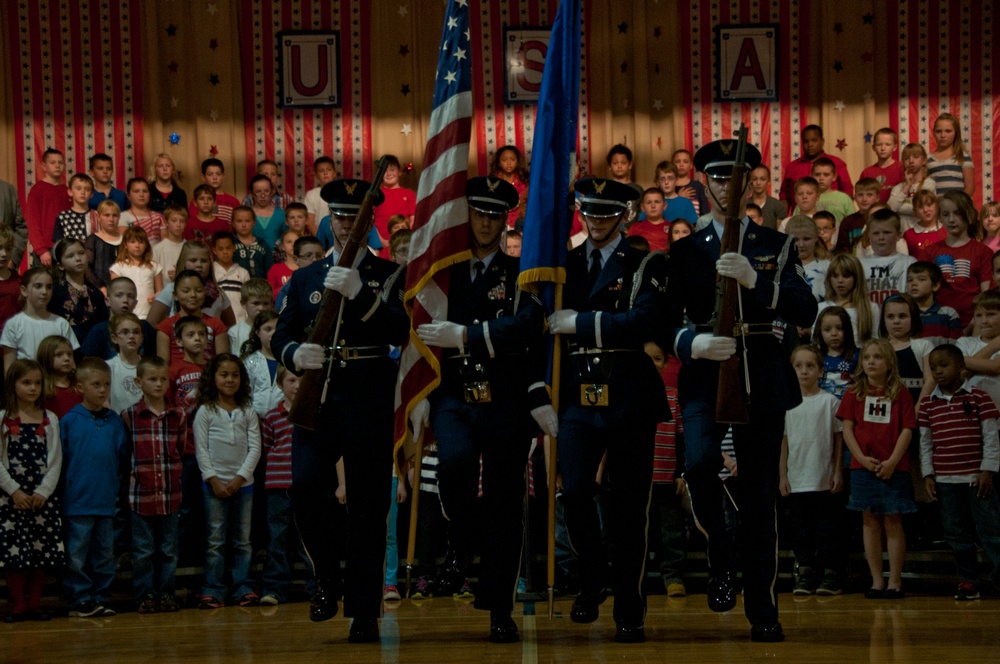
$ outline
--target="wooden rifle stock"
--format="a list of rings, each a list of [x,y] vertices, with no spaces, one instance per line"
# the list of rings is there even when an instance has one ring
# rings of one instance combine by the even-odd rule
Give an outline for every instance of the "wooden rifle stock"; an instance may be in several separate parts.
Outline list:
[[[389,162],[384,156],[377,163],[372,185],[364,197],[348,238],[336,264],[341,267],[353,268],[357,255],[373,224],[373,209],[381,200],[380,187]],[[298,426],[316,431],[317,419],[325,393],[325,383],[329,375],[329,365],[323,369],[305,370],[302,375],[297,396],[288,414],[289,421]],[[339,327],[344,305],[343,295],[337,291],[325,289],[317,315],[312,324],[306,342],[325,346],[332,337],[334,350],[338,343],[334,333]],[[327,363],[336,361],[333,349]]]
[[[745,425],[749,420],[742,375],[740,354],[738,352],[720,364],[717,389],[716,422]],[[724,232],[721,241],[721,254],[739,251],[739,246],[742,220],[739,215],[743,194],[745,171],[745,158],[748,129],[742,124],[738,133],[738,140],[728,195]],[[714,335],[721,337],[737,338],[737,326],[743,324],[739,317],[739,283],[733,278],[719,276],[717,280],[717,296]]]

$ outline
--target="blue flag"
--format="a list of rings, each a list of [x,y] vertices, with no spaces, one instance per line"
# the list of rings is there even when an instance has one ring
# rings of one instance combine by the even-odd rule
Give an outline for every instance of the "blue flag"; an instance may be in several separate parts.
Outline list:
[[[565,283],[565,263],[573,213],[569,191],[571,173],[575,172],[579,90],[581,61],[580,49],[581,15],[580,0],[561,0],[554,22],[545,61],[535,125],[528,199],[524,222],[519,286],[523,289],[539,293],[550,312],[554,307],[554,283]]]

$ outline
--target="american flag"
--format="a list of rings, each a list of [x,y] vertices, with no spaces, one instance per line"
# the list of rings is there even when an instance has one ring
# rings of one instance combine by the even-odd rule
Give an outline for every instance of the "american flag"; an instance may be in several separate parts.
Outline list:
[[[440,382],[440,350],[426,347],[414,331],[420,324],[447,319],[448,267],[471,256],[468,246],[468,212],[465,195],[473,110],[471,60],[480,56],[471,49],[468,0],[449,0],[445,17],[435,81],[434,99],[422,171],[417,194],[417,202],[406,283],[405,301],[412,311],[410,341],[402,352],[396,398],[395,431],[397,462],[402,463],[400,452],[406,439],[409,413],[416,404],[430,393]]]
[[[17,154],[23,157],[24,168],[18,170],[18,190],[23,202],[30,186],[40,178],[39,158],[46,149],[53,148],[65,153],[67,174],[88,171],[88,158],[96,153],[107,153],[114,161],[116,186],[123,189],[127,178],[143,173],[143,132],[141,94],[142,50],[133,38],[143,31],[137,0],[58,2],[54,0],[6,2],[3,14],[13,38],[7,47],[12,71],[13,112],[17,121],[14,132]]]

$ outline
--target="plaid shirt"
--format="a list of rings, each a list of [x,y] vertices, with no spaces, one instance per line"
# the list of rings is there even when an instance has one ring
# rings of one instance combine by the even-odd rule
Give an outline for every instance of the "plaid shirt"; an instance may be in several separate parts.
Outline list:
[[[130,506],[138,515],[149,516],[173,514],[179,510],[181,499],[181,489],[182,453],[187,435],[186,416],[182,408],[169,406],[160,414],[154,413],[143,399],[121,413],[132,458],[129,493]]]

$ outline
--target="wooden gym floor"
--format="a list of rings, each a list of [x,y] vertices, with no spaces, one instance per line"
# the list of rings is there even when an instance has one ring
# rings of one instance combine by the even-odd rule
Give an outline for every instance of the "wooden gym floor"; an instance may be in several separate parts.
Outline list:
[[[602,606],[600,621],[592,625],[575,625],[568,620],[571,599],[557,600],[555,619],[545,617],[546,603],[518,603],[515,618],[521,630],[521,643],[497,646],[487,642],[488,614],[473,609],[470,603],[448,598],[400,602],[381,621],[381,645],[351,645],[346,642],[348,623],[341,616],[322,624],[310,623],[306,603],[248,609],[235,607],[210,611],[187,609],[179,613],[142,616],[132,612],[101,619],[57,618],[48,623],[0,624],[0,662],[14,664],[162,663],[289,662],[408,662],[442,664],[453,662],[727,662],[762,660],[805,662],[1000,662],[1000,600],[993,598],[959,603],[949,598],[913,595],[895,602],[867,600],[856,594],[821,599],[816,596],[794,601],[787,593],[779,598],[787,641],[780,644],[751,644],[741,606],[727,614],[712,614],[706,607],[704,594],[678,599],[650,595],[646,624],[647,643],[623,646],[613,642],[612,598]]]

